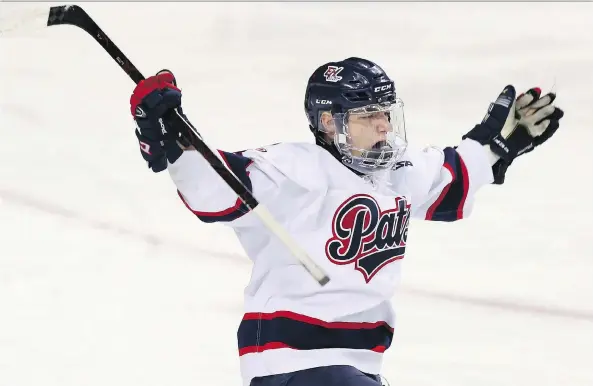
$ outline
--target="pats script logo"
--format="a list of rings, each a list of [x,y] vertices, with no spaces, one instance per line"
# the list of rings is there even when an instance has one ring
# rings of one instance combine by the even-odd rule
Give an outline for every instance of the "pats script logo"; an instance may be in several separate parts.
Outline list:
[[[328,240],[325,247],[327,257],[335,264],[342,265],[354,263],[354,268],[362,273],[368,284],[375,274],[388,264],[404,257],[407,239],[410,211],[410,207],[405,198],[399,197],[395,198],[393,208],[382,211],[374,198],[368,195],[360,195],[351,196],[337,209],[332,222],[332,228],[333,237]]]

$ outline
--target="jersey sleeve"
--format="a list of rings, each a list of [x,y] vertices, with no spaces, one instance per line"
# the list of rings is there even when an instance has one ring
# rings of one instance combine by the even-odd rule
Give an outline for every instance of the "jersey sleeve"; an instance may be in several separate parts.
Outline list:
[[[483,186],[491,183],[493,179],[491,163],[483,146],[470,139],[465,139],[456,147],[448,147],[441,149],[430,147],[423,151],[419,161],[424,165],[425,177],[418,178],[428,178],[426,190],[412,199],[412,217],[433,221],[442,221],[449,222],[462,219],[470,215],[473,207],[476,192]]]
[[[202,221],[208,223],[220,222],[225,223],[235,223],[244,218],[249,210],[236,194],[212,168],[206,160],[196,151],[184,151],[181,157],[174,163],[167,166],[170,176],[177,188],[177,192],[184,205]],[[274,182],[268,178],[255,167],[253,160],[238,153],[219,151],[220,157],[233,172],[254,194],[259,199],[254,190],[257,190],[260,196],[271,191]]]

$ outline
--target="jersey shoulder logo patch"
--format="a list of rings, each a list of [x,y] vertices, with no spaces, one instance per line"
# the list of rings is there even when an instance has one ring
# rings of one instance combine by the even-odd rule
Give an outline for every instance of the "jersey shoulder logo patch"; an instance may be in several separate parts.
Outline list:
[[[392,170],[398,170],[404,167],[411,167],[413,166],[412,162],[405,160],[407,161],[397,161],[392,168]]]
[[[396,197],[394,201],[394,207],[382,211],[374,197],[364,194],[359,194],[350,197],[338,207],[332,221],[332,236],[326,243],[325,247],[326,257],[335,264],[341,265],[354,264],[354,268],[362,273],[367,283],[384,267],[390,263],[404,257],[407,239],[410,214],[410,206],[404,197]]]

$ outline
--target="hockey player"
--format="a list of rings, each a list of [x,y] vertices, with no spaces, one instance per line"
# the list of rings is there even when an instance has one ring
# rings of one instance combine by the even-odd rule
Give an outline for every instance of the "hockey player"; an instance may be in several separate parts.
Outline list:
[[[154,172],[168,171],[185,206],[204,222],[225,224],[232,228],[253,263],[252,277],[244,293],[245,313],[238,329],[238,349],[244,386],[378,386],[383,352],[391,346],[395,316],[390,300],[396,288],[401,264],[405,255],[410,218],[452,222],[466,217],[471,213],[475,192],[486,184],[503,184],[507,169],[516,158],[532,150],[552,136],[558,127],[564,112],[554,106],[555,94],[541,95],[540,89],[534,88],[517,97],[513,86],[506,86],[489,108],[483,120],[465,134],[456,147],[413,149],[407,146],[402,103],[397,96],[394,83],[378,65],[362,58],[349,58],[341,61],[324,64],[314,71],[306,86],[304,109],[316,143],[284,143],[238,152],[218,151],[228,165],[332,279],[326,286],[321,287],[244,205],[202,157],[185,140],[185,130],[170,119],[172,109],[181,108],[181,93],[172,74],[166,70],[138,84],[131,98],[131,111],[136,121],[142,156]]]

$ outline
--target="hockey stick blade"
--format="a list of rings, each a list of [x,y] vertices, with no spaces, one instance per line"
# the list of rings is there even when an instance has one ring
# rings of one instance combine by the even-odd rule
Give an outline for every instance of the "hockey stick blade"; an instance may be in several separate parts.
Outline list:
[[[190,137],[190,143],[204,158],[234,192],[238,195],[241,200],[262,222],[272,233],[276,235],[320,285],[326,285],[330,279],[324,272],[292,238],[284,228],[273,217],[270,212],[257,201],[251,192],[242,182],[204,142],[199,132],[175,110],[176,113],[173,117],[195,135]],[[84,9],[76,5],[64,5],[50,7],[46,26],[65,25],[72,25],[80,28],[92,36],[117,63],[136,84],[145,79],[140,72],[87,13]]]

